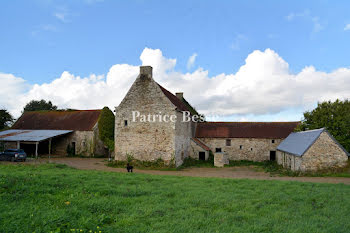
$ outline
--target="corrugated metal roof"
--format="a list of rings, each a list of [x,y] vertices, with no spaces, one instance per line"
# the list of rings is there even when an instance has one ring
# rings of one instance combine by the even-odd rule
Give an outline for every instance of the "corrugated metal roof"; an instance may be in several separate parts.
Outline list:
[[[311,130],[299,132],[291,133],[286,139],[281,142],[277,149],[278,150],[299,156],[302,156],[313,144],[318,138],[324,130],[326,129],[322,128],[321,129]]]
[[[195,137],[198,138],[256,138],[277,139],[286,138],[297,127],[300,122],[205,122],[199,123],[197,125]]]
[[[73,132],[72,130],[16,130],[12,129],[12,130],[1,131],[0,134],[0,141],[20,141],[35,142],[39,142],[47,139],[66,134]]]
[[[12,129],[45,130],[68,130],[87,131],[91,131],[97,122],[101,113],[101,110],[71,110],[67,111],[42,111],[24,112],[22,116],[16,121],[12,128]]]

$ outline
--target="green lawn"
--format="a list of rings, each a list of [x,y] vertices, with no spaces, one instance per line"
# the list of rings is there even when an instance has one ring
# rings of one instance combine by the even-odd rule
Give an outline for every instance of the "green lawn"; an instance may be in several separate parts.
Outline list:
[[[74,232],[100,232],[241,232],[350,232],[350,187],[342,184],[325,184],[273,181],[238,180],[214,178],[201,178],[162,176],[77,170],[61,165],[50,164],[37,166],[15,164],[17,165],[0,165],[0,232]]]

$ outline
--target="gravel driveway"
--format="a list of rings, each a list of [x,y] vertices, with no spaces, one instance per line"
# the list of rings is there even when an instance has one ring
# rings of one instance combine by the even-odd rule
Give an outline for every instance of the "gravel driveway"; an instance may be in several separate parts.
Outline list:
[[[222,178],[245,179],[272,180],[298,181],[305,182],[332,183],[342,183],[350,185],[350,178],[336,177],[286,177],[272,176],[268,173],[255,171],[255,169],[250,167],[226,167],[224,168],[188,168],[183,170],[175,171],[146,170],[134,169],[134,173],[139,173],[159,175],[191,176],[194,177],[218,177]],[[126,169],[122,168],[114,168],[106,166],[106,159],[96,158],[66,158],[41,158],[37,160],[30,160],[25,163],[34,164],[51,162],[55,163],[64,164],[78,169],[107,171],[116,172],[126,172]]]

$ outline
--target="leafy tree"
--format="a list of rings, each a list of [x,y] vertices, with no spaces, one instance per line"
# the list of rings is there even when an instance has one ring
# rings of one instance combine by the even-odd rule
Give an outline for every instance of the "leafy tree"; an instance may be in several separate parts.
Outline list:
[[[301,131],[322,128],[326,128],[344,148],[348,151],[350,151],[350,101],[348,100],[343,101],[337,100],[334,102],[328,101],[320,103],[319,102],[317,106],[314,110],[305,112],[302,122],[297,129],[297,131]]]
[[[4,109],[0,109],[0,130],[4,129],[10,126],[11,123],[13,123],[14,119],[10,113],[6,110]]]
[[[38,101],[39,100],[33,100],[26,104],[23,111],[32,111],[49,110],[57,110],[57,106],[53,105],[51,101],[46,102],[43,98],[42,100]]]
[[[107,146],[110,151],[114,151],[114,135],[115,121],[115,117],[113,113],[108,107],[104,107],[102,110],[98,123],[99,132],[99,136],[102,141]]]

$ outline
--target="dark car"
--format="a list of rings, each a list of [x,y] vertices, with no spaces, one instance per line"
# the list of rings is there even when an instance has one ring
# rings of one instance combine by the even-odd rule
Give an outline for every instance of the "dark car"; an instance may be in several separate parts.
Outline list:
[[[13,161],[11,162],[18,161],[25,161],[27,157],[27,156],[23,149],[8,149],[1,153],[0,154],[0,160],[7,161]]]

